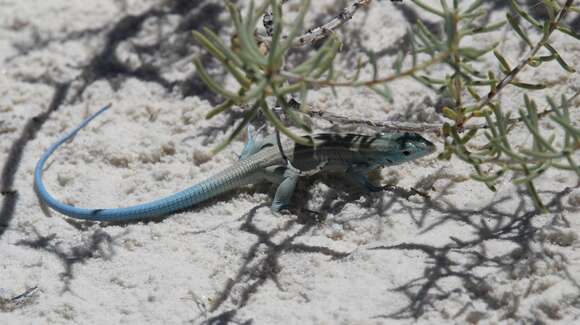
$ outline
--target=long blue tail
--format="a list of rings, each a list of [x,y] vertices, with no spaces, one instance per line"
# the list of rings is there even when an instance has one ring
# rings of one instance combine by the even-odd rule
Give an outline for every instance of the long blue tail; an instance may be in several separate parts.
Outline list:
[[[59,146],[71,139],[82,129],[96,117],[110,108],[109,104],[87,118],[77,127],[49,147],[39,160],[35,168],[34,181],[36,190],[40,199],[53,209],[61,213],[74,218],[98,221],[119,221],[148,218],[160,216],[188,208],[194,204],[201,202],[216,194],[215,192],[207,191],[210,184],[206,181],[164,198],[147,203],[123,208],[101,209],[96,209],[80,208],[64,204],[48,193],[42,180],[42,176],[43,168],[46,162]]]

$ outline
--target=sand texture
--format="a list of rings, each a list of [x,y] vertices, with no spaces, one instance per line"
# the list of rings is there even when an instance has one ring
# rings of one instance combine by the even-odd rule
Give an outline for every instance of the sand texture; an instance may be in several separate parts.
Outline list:
[[[33,169],[42,152],[66,131],[103,106],[112,102],[112,109],[93,122],[70,143],[62,147],[49,162],[43,177],[50,192],[64,202],[81,207],[120,207],[143,202],[179,191],[236,161],[243,147],[243,138],[212,158],[209,151],[222,141],[240,115],[239,109],[207,121],[204,116],[219,100],[196,75],[191,59],[198,55],[209,71],[226,85],[235,84],[191,37],[191,30],[209,27],[227,40],[234,29],[221,1],[97,0],[0,0],[0,271],[0,324],[487,324],[580,324],[580,192],[575,174],[550,170],[537,180],[541,195],[551,212],[538,215],[524,188],[512,185],[510,175],[503,176],[496,193],[469,178],[473,168],[456,158],[441,162],[435,154],[408,164],[381,170],[374,180],[427,192],[431,198],[405,197],[386,192],[368,194],[336,177],[313,177],[302,180],[292,201],[305,208],[322,212],[318,219],[307,213],[275,217],[269,208],[274,189],[267,184],[240,189],[166,218],[152,221],[106,224],[74,220],[42,206],[33,189]],[[418,12],[408,0],[396,5],[388,1],[375,1],[370,10],[361,11],[339,33],[345,44],[336,65],[352,74],[362,53],[375,53],[380,75],[393,74],[392,64],[409,28],[418,18],[432,24],[438,17]],[[307,99],[314,108],[367,119],[439,123],[443,118],[435,111],[438,95],[413,79],[403,79],[392,84],[393,104],[369,90],[341,88],[336,97],[326,88],[311,91]],[[544,94],[571,95],[580,84],[579,74],[566,74],[554,61],[521,73],[522,78],[551,84],[545,92],[528,92],[544,108]],[[507,28],[471,40],[473,47],[499,42],[503,54],[514,63],[526,52],[522,41]],[[569,64],[580,71],[580,41],[556,32],[552,41]],[[305,26],[314,26],[337,13],[341,1],[314,1]],[[522,106],[524,90],[509,86],[500,97],[504,109],[516,112]],[[505,19],[508,0],[489,3],[488,20]],[[514,143],[523,144],[531,140],[520,125],[513,131]],[[341,129],[319,120],[318,129],[370,132],[364,129]],[[477,68],[499,71],[492,55]],[[555,124],[546,119],[540,122],[543,131],[559,133]],[[580,100],[572,103],[572,119],[580,121]],[[579,29],[580,17],[572,13],[566,21]],[[426,134],[441,151],[442,139]],[[372,78],[372,70],[365,69],[360,78]],[[434,76],[447,68],[432,69]]]

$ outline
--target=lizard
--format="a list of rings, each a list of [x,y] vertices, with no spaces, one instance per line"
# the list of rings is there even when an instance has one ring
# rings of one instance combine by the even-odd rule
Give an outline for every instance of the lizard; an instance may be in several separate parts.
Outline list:
[[[63,203],[50,194],[43,183],[42,176],[45,163],[60,146],[75,137],[77,133],[99,115],[109,109],[109,104],[85,119],[81,124],[64,135],[47,149],[37,162],[34,172],[34,186],[40,200],[53,209],[69,217],[95,221],[123,221],[152,218],[166,215],[187,209],[201,202],[208,200],[233,189],[263,181],[269,181],[278,185],[270,209],[275,213],[287,209],[298,179],[306,174],[314,174],[320,172],[331,172],[343,174],[371,192],[384,189],[369,181],[368,173],[376,168],[395,165],[418,159],[435,151],[435,145],[417,133],[403,132],[378,133],[374,135],[368,135],[345,133],[323,133],[311,135],[313,146],[302,145],[289,140],[279,142],[275,136],[266,136],[255,140],[250,129],[246,143],[239,160],[226,169],[188,188],[176,193],[150,202],[127,207],[115,208],[81,208]]]

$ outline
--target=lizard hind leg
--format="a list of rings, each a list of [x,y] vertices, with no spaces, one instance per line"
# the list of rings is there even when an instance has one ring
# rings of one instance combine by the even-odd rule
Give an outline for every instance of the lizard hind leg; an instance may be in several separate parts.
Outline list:
[[[298,179],[298,175],[290,175],[285,177],[278,187],[274,198],[272,202],[271,208],[273,212],[278,213],[282,210],[289,208],[290,200],[294,192],[296,184]]]
[[[291,169],[278,166],[272,166],[265,171],[264,176],[265,178],[275,184],[278,184],[274,198],[272,202],[271,209],[274,214],[279,214],[283,210],[288,208],[291,198],[293,194],[300,174]]]
[[[315,174],[321,171],[328,163],[328,161],[322,161],[313,169],[306,171],[302,171],[296,168],[288,161],[286,167],[278,166],[273,166],[266,169],[263,176],[267,179],[278,185],[274,199],[272,203],[271,209],[274,214],[279,214],[281,210],[286,209],[289,207],[290,200],[294,192],[298,180],[300,176],[306,176]]]

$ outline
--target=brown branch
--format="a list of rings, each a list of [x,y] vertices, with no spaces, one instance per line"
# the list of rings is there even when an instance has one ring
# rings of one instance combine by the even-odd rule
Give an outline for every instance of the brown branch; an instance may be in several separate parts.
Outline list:
[[[347,7],[343,9],[340,13],[324,25],[308,30],[306,33],[296,38],[293,43],[293,47],[296,47],[314,43],[329,36],[332,32],[340,27],[350,20],[359,9],[363,7],[368,7],[373,0],[356,0]],[[269,45],[271,41],[271,35],[266,36],[258,35],[256,37],[258,41]],[[264,25],[267,29],[272,23],[271,13],[267,12],[264,18]],[[282,1],[284,4],[286,1]]]
[[[319,118],[334,123],[349,125],[347,124],[368,126],[376,130],[394,132],[421,132],[440,133],[444,123],[419,123],[395,121],[383,121],[363,119],[359,119],[338,115],[319,110],[310,110],[306,113],[314,118]],[[479,123],[477,124],[469,124],[464,126],[459,130],[460,132],[472,129],[487,129],[488,125],[485,123]],[[543,111],[537,114],[540,119],[555,111],[551,109],[544,109]],[[521,123],[523,121],[521,117],[508,119],[506,122],[509,124]],[[580,90],[566,100],[570,102],[580,95]]]

